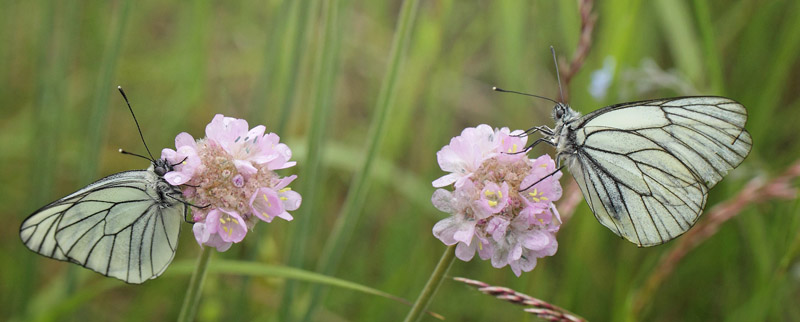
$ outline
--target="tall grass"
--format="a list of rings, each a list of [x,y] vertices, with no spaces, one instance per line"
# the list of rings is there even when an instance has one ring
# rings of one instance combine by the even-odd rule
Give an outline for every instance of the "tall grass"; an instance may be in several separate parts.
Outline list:
[[[117,147],[143,152],[131,120],[113,86],[125,86],[153,152],[170,145],[181,130],[202,138],[204,127],[216,113],[247,118],[250,124],[264,124],[292,146],[299,167],[281,172],[300,176],[295,188],[305,199],[293,222],[275,221],[211,261],[196,320],[274,320],[307,318],[314,321],[397,320],[411,309],[387,294],[412,300],[419,294],[445,247],[430,234],[434,223],[445,216],[430,205],[431,181],[442,174],[434,153],[465,127],[485,123],[499,127],[522,128],[551,123],[549,103],[491,92],[492,85],[553,97],[559,96],[548,46],[553,45],[568,66],[581,41],[580,2],[529,2],[421,1],[402,52],[395,46],[408,1],[292,1],[171,4],[157,1],[5,2],[0,13],[0,68],[0,173],[0,202],[7,225],[0,225],[0,315],[12,320],[175,320],[199,249],[185,224],[175,263],[163,276],[139,286],[126,285],[69,264],[46,259],[27,251],[17,236],[20,221],[40,206],[110,173],[146,167],[143,161],[116,154]],[[690,94],[660,85],[642,92],[635,87],[670,77],[704,94],[729,96],[747,106],[754,146],[750,156],[709,193],[708,208],[736,197],[753,177],[774,178],[800,157],[795,120],[800,119],[800,46],[799,3],[787,0],[769,2],[706,0],[663,1],[611,0],[594,3],[597,21],[591,34],[592,46],[568,87],[571,106],[583,112],[623,101]],[[508,287],[572,312],[589,320],[800,320],[798,266],[800,206],[797,201],[769,200],[747,206],[683,256],[650,294],[640,299],[640,292],[684,237],[660,247],[638,249],[599,225],[582,200],[559,234],[559,252],[517,279],[509,269],[497,270],[486,261],[454,262],[448,274]],[[454,321],[519,320],[528,315],[519,308],[445,280],[428,309]],[[616,63],[606,97],[592,97],[586,89],[609,56]],[[315,300],[310,291],[321,283],[345,283]],[[643,74],[643,61],[649,59],[661,69]],[[539,146],[531,155],[554,152]],[[317,268],[332,281],[310,273]]]

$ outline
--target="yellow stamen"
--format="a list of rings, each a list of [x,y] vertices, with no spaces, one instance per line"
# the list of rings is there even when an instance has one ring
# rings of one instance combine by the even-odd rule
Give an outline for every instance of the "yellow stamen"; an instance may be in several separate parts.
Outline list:
[[[221,224],[225,224],[225,222],[224,218],[220,218],[219,220]]]
[[[239,224],[238,220],[234,218],[233,218],[228,219],[232,221],[236,224]]]
[[[536,202],[540,202],[540,199],[535,197],[532,197],[532,199]]]
[[[493,201],[489,200],[488,203],[491,207],[493,207],[497,205],[498,203],[497,201]]]
[[[490,190],[486,190],[484,193],[487,197],[493,195],[494,193],[494,192]]]
[[[497,191],[498,196],[499,198],[503,198],[502,191]]]
[[[288,200],[288,198],[286,197],[281,196],[281,197],[278,198],[281,200]]]
[[[278,191],[282,193],[284,192],[292,190],[291,189],[290,187],[287,187],[285,188]]]
[[[545,168],[547,167],[547,164],[544,164],[540,165],[540,167]]]
[[[539,222],[543,224],[544,223],[543,219],[539,218],[539,220],[538,218]]]
[[[543,200],[547,201],[548,200],[549,200],[547,197],[543,196],[539,197]]]

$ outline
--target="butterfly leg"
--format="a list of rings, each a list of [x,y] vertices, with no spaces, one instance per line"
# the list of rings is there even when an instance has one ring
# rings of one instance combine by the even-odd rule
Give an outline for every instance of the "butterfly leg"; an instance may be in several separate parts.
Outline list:
[[[556,145],[551,141],[550,137],[543,137],[545,138],[540,138],[536,140],[531,144],[525,147],[523,150],[515,152],[505,152],[505,154],[510,154],[510,155],[526,153],[529,151],[538,144],[542,142],[544,142],[552,146]]]
[[[176,197],[170,194],[166,194],[166,196],[175,200],[188,206],[193,207],[200,209],[204,209],[209,207],[210,205],[201,206],[195,205],[186,201]],[[196,222],[189,220],[188,220],[185,216],[184,221],[188,223],[193,224]]]
[[[559,164],[556,169],[556,170],[543,177],[531,184],[524,188],[519,190],[521,192],[529,189],[545,179],[550,177],[559,172],[559,171],[564,167]]]
[[[549,136],[555,135],[554,134],[554,130],[544,125],[540,126],[537,126],[530,128],[526,130],[522,133],[521,134],[513,135],[511,136],[520,137],[528,136],[530,135],[537,132],[541,132]]]

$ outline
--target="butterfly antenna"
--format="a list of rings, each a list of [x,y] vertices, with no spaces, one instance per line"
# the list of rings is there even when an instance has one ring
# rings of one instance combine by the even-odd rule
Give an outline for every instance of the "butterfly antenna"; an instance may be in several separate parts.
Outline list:
[[[127,97],[124,91],[121,86],[118,86],[118,89],[125,101],[134,120],[141,139],[150,158],[148,160],[155,162],[155,159],[149,149],[144,138],[140,127],[137,119],[134,113]],[[126,154],[143,157],[143,158],[148,159],[140,155],[135,154],[124,151],[120,149],[120,153]]]
[[[558,68],[558,62],[557,60],[555,51],[553,46],[550,46],[551,51],[554,61],[559,89],[562,103],[566,103],[564,97],[563,89],[562,86],[560,78],[560,74]]]
[[[130,155],[142,158],[152,162],[153,160],[142,155],[134,153],[129,152],[122,149],[119,149],[118,152],[126,155]]]
[[[543,99],[550,101],[557,104],[560,103],[552,99],[545,97],[521,92],[513,91],[502,89],[498,87],[493,87],[492,89],[497,92],[512,93],[527,96]]]

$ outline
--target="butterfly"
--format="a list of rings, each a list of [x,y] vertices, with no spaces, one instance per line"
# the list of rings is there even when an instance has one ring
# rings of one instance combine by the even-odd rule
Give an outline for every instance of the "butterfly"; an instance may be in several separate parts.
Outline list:
[[[20,226],[20,237],[27,248],[41,255],[59,260],[72,262],[106,276],[113,277],[132,284],[139,284],[162,274],[173,259],[176,251],[181,222],[185,220],[188,210],[187,203],[181,199],[181,189],[171,185],[162,177],[174,167],[164,159],[155,159],[133,154],[151,161],[151,166],[146,170],[125,171],[105,177],[75,192],[53,202],[33,212]],[[127,103],[125,93],[119,88]]]
[[[555,103],[552,113],[556,128],[537,126],[526,131],[525,136],[538,132],[544,135],[528,146],[526,152],[539,143],[546,143],[555,147],[559,170],[563,161],[578,184],[585,200],[599,222],[619,236],[641,247],[660,245],[683,234],[695,224],[705,207],[709,191],[731,170],[737,167],[751,151],[752,138],[744,128],[747,118],[747,111],[743,105],[729,98],[713,96],[678,97],[623,103],[602,108],[583,116],[568,105],[544,97],[494,88],[498,91],[515,93],[547,99]]]

